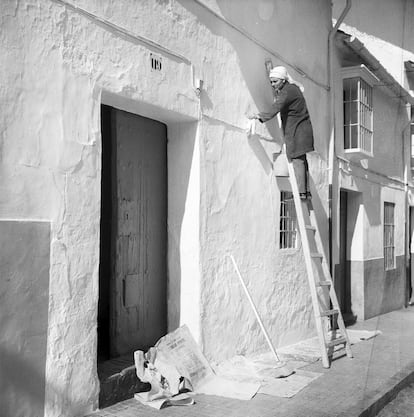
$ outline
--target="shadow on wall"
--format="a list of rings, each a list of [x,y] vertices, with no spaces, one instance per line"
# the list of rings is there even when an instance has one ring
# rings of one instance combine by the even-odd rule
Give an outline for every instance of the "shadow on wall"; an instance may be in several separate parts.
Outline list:
[[[21,353],[17,353],[15,346],[11,347],[7,347],[0,345],[0,389],[1,417],[16,417],[16,415],[32,416],[34,417],[43,416],[44,412],[45,388],[45,378],[44,371],[40,370],[35,362]],[[62,397],[61,392],[58,397]]]
[[[13,417],[23,415],[27,417],[43,416],[44,412],[45,386],[45,367],[46,363],[49,293],[50,241],[50,226],[49,222],[24,221],[0,221],[0,293],[0,413],[2,417]]]

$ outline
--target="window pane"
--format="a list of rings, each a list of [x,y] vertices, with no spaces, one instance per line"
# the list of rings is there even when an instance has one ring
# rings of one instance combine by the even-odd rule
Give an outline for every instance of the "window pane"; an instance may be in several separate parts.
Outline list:
[[[351,102],[350,105],[350,113],[351,123],[354,124],[358,123],[358,103],[356,102]]]
[[[365,105],[361,105],[361,122],[360,122],[362,126],[367,127],[368,111],[367,107]]]
[[[360,147],[361,149],[365,149],[365,129],[362,127],[360,127]]]
[[[384,235],[383,239],[384,251],[384,264],[385,270],[387,270],[395,268],[395,240],[394,242],[395,234],[395,227],[394,220],[395,204],[391,203],[384,202]]]
[[[351,144],[350,148],[354,149],[359,147],[358,144],[358,126],[351,126],[350,129],[351,129],[350,134],[350,138]]]
[[[357,77],[343,80],[344,88],[344,149],[361,149],[372,154],[372,109],[371,105],[372,101],[372,87],[361,78]]]
[[[350,82],[350,100],[357,100],[358,98],[358,78],[353,78],[349,80]]]
[[[345,125],[349,125],[351,121],[350,117],[350,113],[351,103],[344,103],[344,123]]]
[[[348,79],[344,79],[343,84],[343,101],[349,101],[350,99],[350,80]]]
[[[349,149],[350,147],[350,127],[348,126],[344,126],[344,147],[345,149]]]

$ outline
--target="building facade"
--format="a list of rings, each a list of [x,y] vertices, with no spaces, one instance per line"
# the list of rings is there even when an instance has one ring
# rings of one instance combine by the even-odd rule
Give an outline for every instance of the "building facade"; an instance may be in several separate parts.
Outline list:
[[[359,56],[345,27],[335,35],[332,25],[332,9],[329,0],[253,0],[125,0],[121,2],[85,0],[6,0],[1,8],[0,121],[0,330],[0,373],[7,376],[7,383],[0,391],[2,412],[9,415],[81,416],[98,407],[99,389],[98,367],[107,360],[152,346],[162,335],[186,323],[208,359],[218,361],[239,354],[263,352],[267,347],[228,256],[234,256],[276,348],[314,335],[312,305],[289,190],[273,175],[273,155],[281,151],[282,139],[276,120],[257,127],[258,136],[248,139],[246,113],[267,110],[273,99],[264,62],[286,66],[292,77],[303,84],[315,135],[315,152],[309,154],[312,198],[327,256],[331,251],[336,285],[346,312],[361,319],[402,306],[408,204],[412,180],[405,177],[410,159],[406,98],[392,99],[390,87],[377,85],[385,74],[369,67],[375,51]],[[343,81],[361,78],[374,89],[365,100],[347,100],[348,107],[370,109],[373,119],[363,126],[371,135],[371,148],[360,154],[345,148],[354,145],[353,122],[343,120]],[[384,62],[382,66],[398,84],[404,84]],[[385,211],[389,244],[383,245]],[[348,91],[365,89],[360,81]],[[388,253],[389,270],[384,267],[384,252]]]
[[[412,198],[413,184],[410,166],[410,160],[412,151],[411,108],[414,102],[405,63],[414,58],[413,28],[414,8],[410,1],[384,2],[363,1],[353,2],[336,36],[336,75],[334,96],[335,104],[335,156],[333,189],[334,225],[332,257],[335,268],[335,283],[346,319],[350,322],[360,319],[365,319],[406,306],[410,290],[410,265],[411,261],[410,244],[412,232]],[[334,2],[334,17],[338,17],[344,2]]]
[[[316,136],[316,151],[310,156],[315,204],[319,204],[322,223],[326,223],[328,114],[327,41],[331,25],[331,8],[328,0],[262,1],[205,1],[154,1],[26,0],[17,2],[7,1],[1,8],[1,163],[0,235],[2,240],[1,325],[2,372],[13,375],[2,393],[2,411],[8,415],[80,416],[98,406],[99,389],[97,363],[151,345],[168,331],[186,323],[209,359],[220,360],[238,353],[265,351],[265,342],[227,256],[234,255],[276,347],[313,335],[313,321],[309,292],[298,239],[286,225],[294,214],[291,208],[283,213],[284,223],[280,226],[281,194],[272,172],[272,154],[280,150],[281,142],[276,121],[258,128],[260,139],[248,140],[246,113],[264,110],[273,102],[264,60],[287,66],[292,76],[303,83]]]

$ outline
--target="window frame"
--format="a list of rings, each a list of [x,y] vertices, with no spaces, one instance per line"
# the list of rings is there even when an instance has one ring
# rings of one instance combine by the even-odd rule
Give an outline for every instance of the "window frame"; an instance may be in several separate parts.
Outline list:
[[[374,122],[373,87],[378,83],[378,79],[369,71],[365,65],[361,64],[362,65],[342,68],[341,74],[342,76],[342,92],[344,93],[344,88],[345,80],[357,79],[357,96],[355,100],[344,101],[344,94],[342,96],[343,112],[342,110],[343,124],[343,149],[346,154],[361,154],[369,157],[373,157],[374,132]],[[356,103],[357,107],[357,122],[347,125],[345,117],[345,106],[349,103]],[[353,148],[345,147],[346,139],[346,127],[352,128],[354,125],[357,130],[357,147]],[[369,145],[364,147],[362,142],[366,140],[365,135],[369,136]],[[362,96],[363,84],[370,89],[365,90],[367,93]],[[367,126],[371,126],[370,130]]]
[[[396,269],[395,242],[395,203],[386,201],[384,201],[383,206],[384,210],[383,215],[383,243],[384,265],[384,270],[388,271]],[[389,210],[388,212],[387,207],[392,208],[391,217]]]
[[[410,110],[410,166],[411,178],[414,179],[414,105],[411,105]]]
[[[291,191],[280,191],[280,203],[279,226],[279,250],[292,250],[298,249],[299,245],[299,233],[298,228],[297,215],[295,205],[293,199],[293,195]]]

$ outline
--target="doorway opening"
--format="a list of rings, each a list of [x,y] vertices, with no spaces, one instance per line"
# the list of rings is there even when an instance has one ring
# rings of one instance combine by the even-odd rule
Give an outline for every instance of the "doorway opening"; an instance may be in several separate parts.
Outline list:
[[[105,387],[106,382],[133,364],[133,352],[138,349],[145,351],[167,332],[167,127],[163,123],[107,106],[101,106],[102,158],[101,211],[98,324],[98,373],[101,384],[100,408],[133,396],[133,392],[147,388],[135,377],[135,372],[115,385],[123,392],[113,393],[113,386]],[[128,386],[121,387],[126,381]]]
[[[339,265],[338,272],[335,277],[335,288],[345,324],[347,326],[356,322],[357,318],[352,308],[353,301],[352,293],[351,248],[354,241],[354,237],[360,197],[358,193],[348,191],[341,188],[340,193],[339,245]]]
[[[409,209],[409,234],[408,243],[409,251],[408,249],[409,255],[409,259],[407,271],[407,277],[408,275],[407,284],[406,303],[409,305],[414,305],[414,207],[410,206]]]

